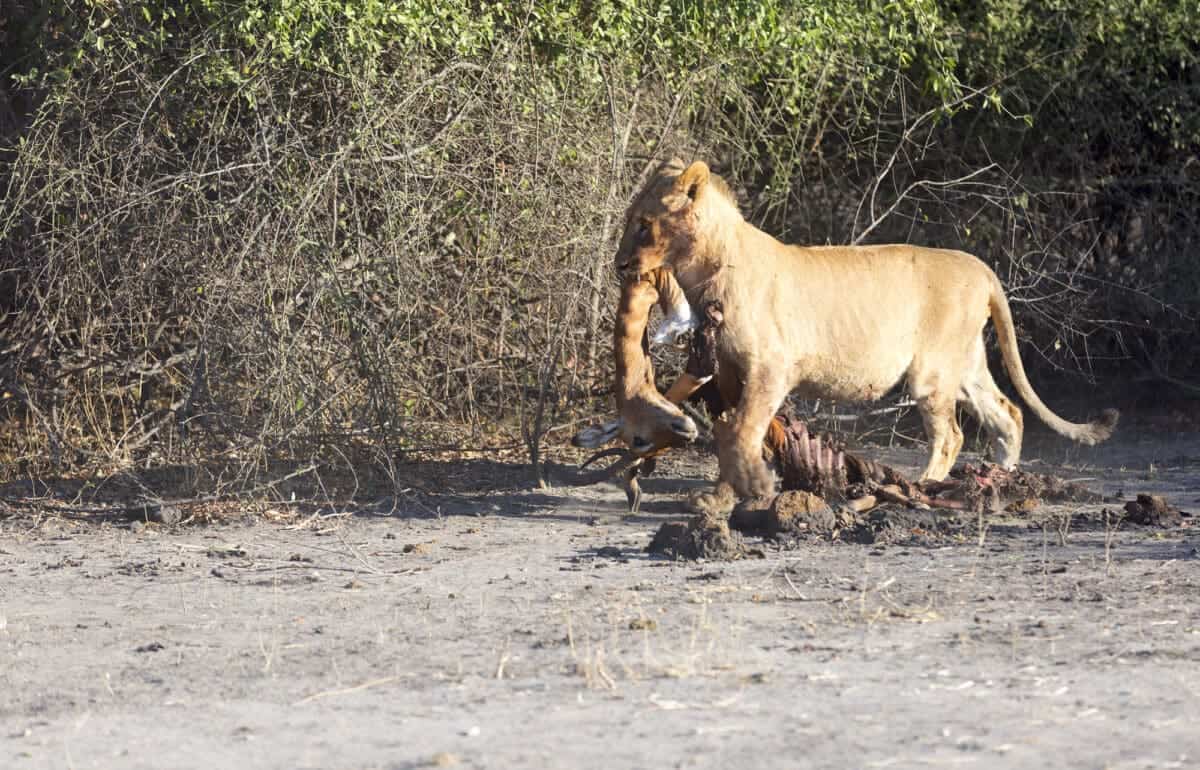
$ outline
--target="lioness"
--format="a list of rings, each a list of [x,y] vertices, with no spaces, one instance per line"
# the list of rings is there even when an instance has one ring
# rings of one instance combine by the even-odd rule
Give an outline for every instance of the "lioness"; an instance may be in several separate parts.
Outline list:
[[[981,260],[962,252],[905,245],[809,247],[785,245],[743,220],[726,183],[699,160],[685,167],[677,158],[660,167],[631,205],[615,260],[620,275],[638,276],[663,266],[671,268],[694,308],[713,298],[723,302],[726,321],[720,340],[718,384],[727,403],[738,404],[728,428],[718,434],[720,479],[715,489],[692,500],[700,510],[729,512],[736,493],[748,497],[769,495],[774,482],[760,452],[765,431],[784,398],[794,389],[805,397],[858,401],[878,399],[903,377],[922,417],[930,443],[930,458],[921,478],[941,481],[953,465],[963,440],[954,410],[959,402],[977,417],[999,447],[1002,465],[1011,468],[1019,462],[1023,425],[1021,411],[998,390],[987,367],[982,331],[989,316],[993,321],[1006,368],[1022,400],[1055,432],[1087,445],[1108,439],[1118,419],[1116,410],[1107,410],[1091,424],[1070,423],[1051,412],[1034,393],[1021,364],[1010,309],[997,276]]]

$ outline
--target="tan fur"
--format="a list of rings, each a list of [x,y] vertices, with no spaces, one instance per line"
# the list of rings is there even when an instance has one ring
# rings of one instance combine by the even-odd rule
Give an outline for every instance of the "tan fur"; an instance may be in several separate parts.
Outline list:
[[[1009,468],[1019,462],[1022,428],[1019,410],[998,390],[987,368],[982,333],[987,318],[993,319],[1006,368],[1024,402],[1056,432],[1088,445],[1105,440],[1117,421],[1113,410],[1088,425],[1067,422],[1046,408],[1029,384],[1020,359],[1011,315],[998,278],[983,262],[963,252],[905,245],[804,247],[785,245],[744,221],[726,185],[700,161],[686,167],[678,160],[663,165],[630,207],[615,266],[622,275],[640,275],[664,267],[671,268],[694,308],[713,298],[723,302],[725,320],[720,343],[720,390],[738,405],[723,436],[718,437],[722,480],[744,496],[769,495],[774,485],[760,452],[769,423],[787,394],[794,389],[804,397],[859,401],[877,399],[903,378],[917,403],[930,441],[930,457],[922,478],[943,479],[953,464],[964,440],[954,413],[958,402],[974,413],[1000,446],[1002,463]],[[697,504],[726,506],[729,498],[722,486],[717,494]]]
[[[654,445],[644,456],[655,456],[678,443],[678,435],[669,426],[682,412],[662,403],[655,388],[651,361],[644,347],[645,329],[648,323],[650,308],[657,303],[667,318],[679,314],[679,309],[689,303],[670,269],[661,267],[624,284],[615,320],[614,343],[616,379],[614,388],[617,398],[622,434],[628,444],[631,436],[647,436]],[[700,377],[684,372],[661,397],[672,406],[685,401],[712,378]],[[786,442],[782,421],[772,420],[763,447],[768,457],[775,457]],[[729,383],[735,390],[728,403],[737,403],[741,383],[734,381]]]

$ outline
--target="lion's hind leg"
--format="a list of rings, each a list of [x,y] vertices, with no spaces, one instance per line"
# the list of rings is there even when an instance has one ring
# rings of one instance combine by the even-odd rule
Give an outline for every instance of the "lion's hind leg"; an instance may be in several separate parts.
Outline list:
[[[929,462],[922,476],[922,480],[941,481],[948,475],[956,460],[963,444],[963,434],[957,420],[956,405],[966,388],[975,393],[984,391],[982,376],[991,382],[986,366],[981,332],[986,318],[980,311],[985,305],[964,296],[956,312],[943,306],[943,313],[930,315],[919,337],[920,343],[907,372],[907,385],[922,417],[930,447]]]
[[[963,434],[956,417],[954,398],[939,391],[917,398],[917,407],[922,417],[930,447],[930,459],[920,479],[936,481],[943,480],[953,466],[963,443]]]
[[[996,385],[987,365],[982,338],[972,351],[971,366],[960,388],[959,401],[981,424],[998,450],[1000,464],[1006,469],[1014,469],[1020,460],[1023,431],[1023,417],[1019,407],[1003,395]]]

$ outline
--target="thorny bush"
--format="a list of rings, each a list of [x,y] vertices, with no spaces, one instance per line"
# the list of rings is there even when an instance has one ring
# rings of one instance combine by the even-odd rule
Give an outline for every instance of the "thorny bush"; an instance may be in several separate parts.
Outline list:
[[[0,14],[0,403],[5,449],[0,479],[52,471],[101,471],[221,457],[256,464],[277,458],[383,463],[414,451],[521,447],[537,462],[543,439],[557,440],[574,419],[601,409],[610,383],[608,342],[615,285],[607,267],[627,197],[654,163],[672,154],[703,155],[738,183],[748,216],[787,240],[814,242],[906,240],[966,248],[995,264],[1010,286],[1027,335],[1050,365],[1090,374],[1094,363],[1136,357],[1142,368],[1176,383],[1200,367],[1176,342],[1195,331],[1200,170],[1196,118],[1198,27],[1166,0],[1150,11],[1039,0],[1016,14],[1007,0],[964,8],[935,0],[819,0],[815,3],[535,0],[527,3],[409,0],[126,0],[15,1]]]

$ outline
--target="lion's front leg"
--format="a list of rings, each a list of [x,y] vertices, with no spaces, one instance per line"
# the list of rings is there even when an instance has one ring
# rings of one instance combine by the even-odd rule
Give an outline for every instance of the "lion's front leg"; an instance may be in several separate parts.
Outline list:
[[[774,494],[775,479],[763,457],[762,445],[771,421],[779,409],[789,389],[786,382],[779,378],[761,376],[749,379],[732,423],[732,434],[723,446],[718,444],[721,478],[729,482],[737,493],[744,498],[765,497]]]
[[[717,483],[709,490],[698,491],[692,494],[689,500],[689,506],[694,512],[704,516],[724,517],[731,513],[737,502],[737,494],[733,487],[725,477],[725,470],[727,466],[727,454],[734,442],[733,410],[727,410],[713,422],[713,435],[717,446],[720,471]]]
[[[774,477],[763,458],[762,444],[771,421],[789,390],[786,382],[776,377],[751,378],[743,391],[741,401],[732,415],[728,414],[714,424],[714,434],[717,444],[720,469],[719,481],[712,491],[698,494],[692,498],[692,507],[699,512],[728,514],[734,507],[737,496],[749,498],[770,496],[774,491]]]

